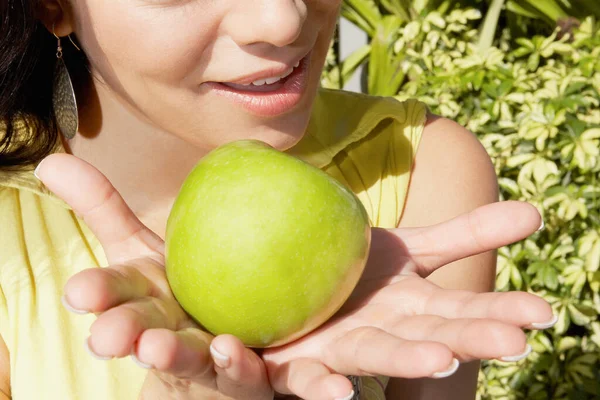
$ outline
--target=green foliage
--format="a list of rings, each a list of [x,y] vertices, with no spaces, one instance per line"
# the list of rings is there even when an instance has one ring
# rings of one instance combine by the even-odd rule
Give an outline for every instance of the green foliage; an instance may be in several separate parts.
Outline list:
[[[528,17],[541,19],[555,26],[557,22],[570,16],[578,18],[584,18],[591,15],[600,16],[600,3],[596,0],[507,0],[506,5],[509,12]]]
[[[484,15],[479,9],[444,7],[444,2],[436,2],[436,8],[408,8],[408,12],[396,11],[407,2],[363,0],[372,3],[370,18],[361,19],[372,39],[361,54],[332,67],[324,74],[323,85],[341,88],[341,80],[331,79],[331,72],[346,62],[354,69],[362,62],[369,63],[365,91],[375,95],[392,95],[400,99],[417,98],[428,104],[433,112],[458,121],[477,135],[492,158],[499,178],[502,199],[527,201],[536,206],[544,218],[547,227],[530,238],[499,250],[497,277],[497,290],[521,290],[537,294],[549,301],[559,318],[557,325],[548,331],[527,333],[535,352],[517,365],[494,361],[484,362],[481,370],[478,398],[483,399],[600,399],[600,187],[600,30],[593,17],[588,17],[570,34],[559,34],[558,29],[547,35],[519,36],[520,31],[502,25],[498,37],[486,47],[478,41]],[[423,6],[428,1],[412,1]],[[356,6],[360,0],[348,1]]]

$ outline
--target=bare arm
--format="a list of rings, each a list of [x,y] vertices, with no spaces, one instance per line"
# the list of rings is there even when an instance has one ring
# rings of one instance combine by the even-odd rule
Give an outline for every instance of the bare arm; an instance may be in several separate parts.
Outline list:
[[[405,210],[399,226],[408,227],[432,225],[473,210],[479,206],[498,201],[497,180],[493,166],[486,151],[474,135],[459,125],[449,120],[431,116],[428,122],[417,154]],[[475,399],[479,362],[473,362],[461,366],[458,372],[451,377],[439,380],[425,379],[408,380],[400,379],[391,379],[386,394],[387,400],[422,400],[426,399],[449,400],[464,400]],[[452,263],[440,269],[430,276],[429,280],[445,288],[470,290],[477,292],[492,291],[494,286],[496,262],[496,252],[493,251]]]
[[[0,400],[11,399],[10,380],[10,372],[9,353],[5,343],[0,335]]]

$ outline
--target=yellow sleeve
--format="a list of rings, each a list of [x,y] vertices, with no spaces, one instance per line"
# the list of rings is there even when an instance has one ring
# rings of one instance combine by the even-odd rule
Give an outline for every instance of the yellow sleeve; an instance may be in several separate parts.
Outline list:
[[[0,337],[6,342],[8,339],[8,330],[9,332],[8,326],[9,322],[8,317],[8,313],[7,304],[3,289],[0,282]]]
[[[105,265],[105,258],[100,245],[73,212],[50,198],[27,188],[20,189],[1,185],[5,182],[0,179],[0,331],[10,353],[12,396],[16,399],[42,399],[49,398],[71,400],[137,399],[147,373],[126,358],[100,362],[89,356],[82,344],[95,318],[94,314],[76,315],[67,311],[61,304],[61,298],[65,284],[70,277],[84,269]]]
[[[328,173],[350,188],[359,198],[369,214],[371,226],[386,228],[396,228],[400,222],[406,201],[412,169],[427,117],[427,108],[424,104],[414,100],[409,100],[404,102],[398,102],[395,108],[395,113],[390,118],[389,107],[379,121],[366,135],[337,152],[330,163],[323,168]],[[361,377],[359,399],[364,400],[385,400],[385,391],[389,378],[379,376],[377,377]],[[370,113],[376,114],[377,110],[375,106]]]
[[[427,109],[424,104],[413,100],[398,103],[397,118],[382,119],[367,135],[338,152],[325,170],[350,188],[357,195],[364,205],[371,219],[372,226],[387,228],[396,228],[403,212],[413,164],[426,120]]]
[[[8,310],[8,302],[6,297],[10,288],[9,285],[14,282],[10,281],[11,270],[8,265],[12,257],[12,239],[8,233],[13,231],[15,223],[7,217],[8,213],[12,208],[12,199],[15,195],[16,189],[4,187],[0,186],[0,209],[4,212],[0,212],[0,242],[0,335],[8,346],[11,340],[11,328]]]

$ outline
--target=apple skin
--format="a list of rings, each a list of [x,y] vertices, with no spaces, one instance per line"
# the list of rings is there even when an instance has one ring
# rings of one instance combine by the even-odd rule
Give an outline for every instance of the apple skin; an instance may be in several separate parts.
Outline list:
[[[347,188],[318,168],[273,148],[259,140],[239,140],[221,146],[204,157],[186,178],[170,213],[166,233],[166,273],[172,291],[184,310],[204,328],[215,335],[228,333],[237,336],[246,346],[259,348],[279,346],[298,339],[327,321],[345,302],[355,287],[364,269],[370,248],[371,232],[368,216],[360,200]]]

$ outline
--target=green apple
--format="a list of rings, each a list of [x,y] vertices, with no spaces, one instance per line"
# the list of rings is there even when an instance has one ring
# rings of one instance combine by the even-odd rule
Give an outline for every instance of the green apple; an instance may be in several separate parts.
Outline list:
[[[316,328],[330,318],[345,302],[358,282],[367,261],[371,237],[367,213],[358,198],[348,189],[323,171],[257,140],[240,140],[219,147],[203,158],[194,168],[184,182],[169,216],[166,234],[166,270],[168,281],[178,302],[201,326],[215,335],[227,333],[235,335],[248,347],[272,347],[291,342]]]

